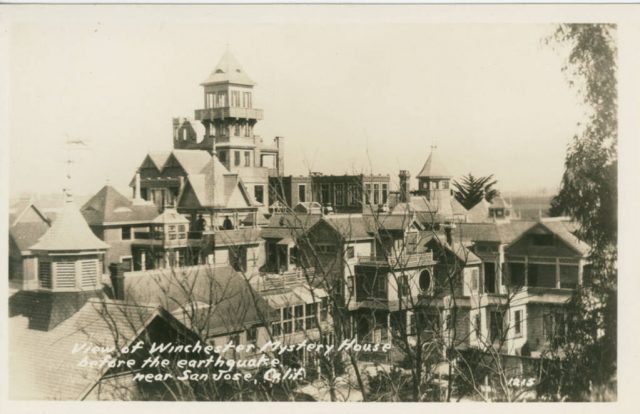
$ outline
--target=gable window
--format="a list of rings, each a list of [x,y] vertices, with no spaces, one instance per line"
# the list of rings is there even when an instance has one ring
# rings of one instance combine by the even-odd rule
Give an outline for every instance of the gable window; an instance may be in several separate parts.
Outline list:
[[[124,240],[130,240],[131,238],[131,226],[123,226],[121,229],[121,239]]]

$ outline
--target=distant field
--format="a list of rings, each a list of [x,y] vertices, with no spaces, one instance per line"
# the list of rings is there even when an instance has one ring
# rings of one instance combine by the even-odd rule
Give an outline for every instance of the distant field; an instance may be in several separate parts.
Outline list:
[[[548,217],[548,212],[552,196],[518,196],[509,198],[512,204],[513,208],[515,214],[520,216],[523,219],[535,219],[539,217]]]

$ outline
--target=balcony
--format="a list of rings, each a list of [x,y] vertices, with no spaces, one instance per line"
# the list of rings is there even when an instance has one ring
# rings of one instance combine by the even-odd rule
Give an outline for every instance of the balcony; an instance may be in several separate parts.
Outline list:
[[[221,108],[217,108],[199,109],[195,111],[195,117],[197,121],[230,118],[232,118],[261,120],[264,112],[260,109],[233,107],[223,107]]]
[[[357,264],[361,266],[386,267],[397,269],[400,268],[408,268],[429,266],[435,263],[433,259],[433,253],[429,251],[430,252],[416,253],[411,254],[405,253],[398,256],[394,255],[389,255],[388,257],[372,255],[358,256],[357,260]]]

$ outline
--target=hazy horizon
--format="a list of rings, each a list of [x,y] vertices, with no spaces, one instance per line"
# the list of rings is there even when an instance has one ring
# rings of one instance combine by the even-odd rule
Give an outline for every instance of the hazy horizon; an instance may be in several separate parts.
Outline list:
[[[13,25],[10,34],[10,194],[60,192],[65,182],[66,139],[87,140],[90,149],[81,152],[73,172],[76,194],[94,194],[107,182],[129,196],[128,183],[148,151],[171,150],[172,143],[171,117],[189,116],[204,103],[200,83],[208,76],[228,46],[251,78],[256,81],[254,107],[264,109],[264,120],[258,123],[255,132],[268,142],[276,135],[285,137],[285,174],[301,175],[311,170],[331,174],[359,172],[390,175],[394,186],[400,169],[408,169],[414,179],[434,144],[455,178],[470,172],[476,175],[494,174],[503,193],[553,191],[560,184],[566,148],[584,114],[581,101],[561,70],[566,56],[542,42],[554,29],[546,24],[425,24],[401,20],[412,8],[395,8],[392,15],[362,13],[355,22],[335,8],[315,19],[308,8],[293,16],[278,14],[279,7],[253,8],[244,15],[235,8],[206,8],[197,19],[167,19],[163,13],[131,23],[117,21],[113,15],[79,19],[77,23],[62,25],[43,14]]]

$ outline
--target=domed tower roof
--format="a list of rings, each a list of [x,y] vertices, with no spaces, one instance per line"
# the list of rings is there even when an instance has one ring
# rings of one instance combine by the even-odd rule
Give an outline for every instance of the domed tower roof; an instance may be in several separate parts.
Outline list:
[[[91,230],[74,202],[67,199],[62,209],[49,229],[30,249],[40,251],[81,251],[104,250],[109,248],[109,245],[100,240]]]
[[[431,153],[425,163],[420,172],[417,176],[417,178],[452,178],[452,175],[448,171],[444,163],[440,159],[436,151],[436,147],[432,147]]]
[[[201,85],[207,85],[219,83],[227,83],[251,86],[255,85],[255,81],[254,83],[245,72],[234,56],[227,50],[213,71],[209,76]]]

